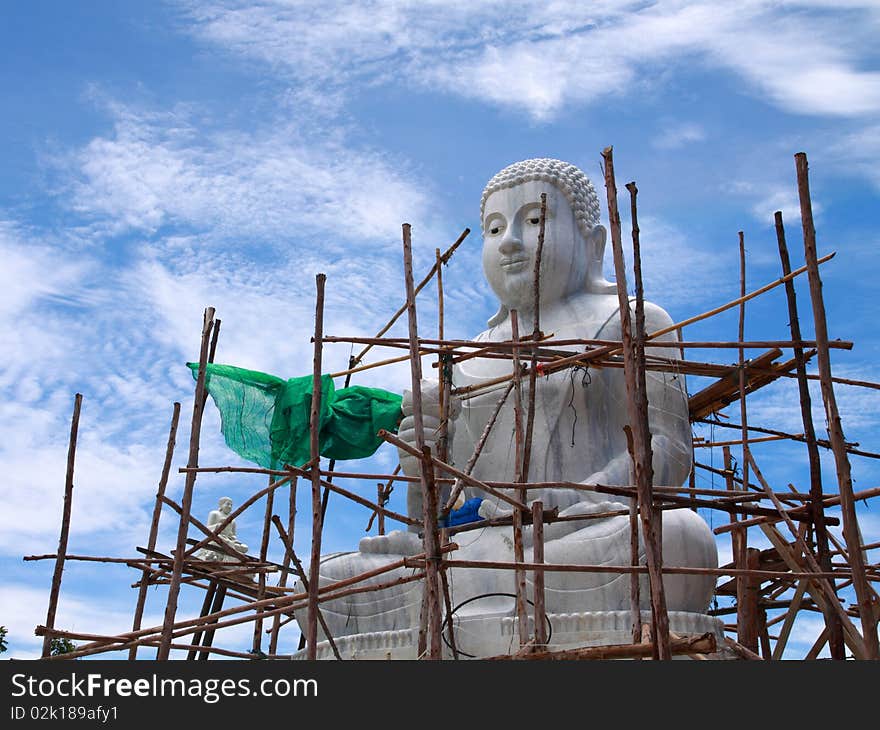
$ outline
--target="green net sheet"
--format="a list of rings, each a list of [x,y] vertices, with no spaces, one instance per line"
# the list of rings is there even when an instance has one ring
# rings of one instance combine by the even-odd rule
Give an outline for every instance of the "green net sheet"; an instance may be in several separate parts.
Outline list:
[[[313,376],[285,379],[268,374],[227,365],[207,364],[206,387],[221,415],[221,429],[227,445],[241,457],[267,468],[278,468],[286,463],[299,467],[310,460],[309,427]],[[332,459],[343,460],[364,458],[373,454],[383,442],[376,433],[381,429],[396,432],[401,416],[401,396],[380,389],[356,386],[336,390],[332,378],[325,374],[321,380],[321,407],[319,417],[319,446],[321,455]],[[194,378],[198,377],[198,363],[188,363]]]

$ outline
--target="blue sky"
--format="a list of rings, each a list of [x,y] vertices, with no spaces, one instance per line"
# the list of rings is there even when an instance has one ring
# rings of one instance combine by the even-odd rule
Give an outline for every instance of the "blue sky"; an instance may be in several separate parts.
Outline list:
[[[52,565],[20,561],[23,554],[54,552],[57,543],[69,422],[75,391],[84,394],[69,552],[129,556],[145,542],[173,401],[184,403],[175,466],[184,464],[193,382],[184,363],[197,358],[202,309],[213,305],[223,322],[217,360],[289,377],[310,373],[315,272],[328,273],[325,333],[371,336],[403,300],[400,223],[412,223],[417,273],[466,226],[474,230],[446,270],[448,335],[465,337],[482,330],[496,307],[479,271],[479,198],[486,180],[510,162],[536,156],[558,157],[581,166],[601,191],[600,152],[613,144],[618,182],[638,181],[646,294],[679,321],[738,295],[738,230],[745,232],[750,290],[779,276],[772,213],[783,209],[795,266],[802,261],[793,154],[808,152],[820,253],[839,252],[823,271],[830,335],[857,342],[853,351],[833,353],[836,375],[878,381],[875,327],[880,172],[880,56],[876,46],[880,9],[876,2],[547,2],[362,2],[55,2],[6,3],[0,13],[0,143],[4,173],[0,178],[0,389],[0,446],[5,502],[0,524],[0,623],[10,627],[11,656],[33,656],[40,646],[32,627],[44,621]],[[126,629],[135,598],[131,569],[68,563],[56,625],[85,632]],[[838,396],[847,438],[876,451],[880,394],[841,385]],[[750,400],[750,422],[800,433],[795,384],[784,380]],[[773,486],[807,488],[806,453],[794,445],[772,444],[755,452]],[[780,290],[749,305],[747,339],[786,339],[788,318]],[[327,550],[354,549],[369,515],[332,501],[324,540]],[[203,518],[223,493],[240,502],[265,482],[225,475],[198,480],[194,511]],[[223,445],[215,411],[208,409],[203,430],[202,464],[239,464]],[[686,330],[689,339],[735,340],[736,314]],[[401,391],[408,381],[408,367],[365,372],[357,382]],[[262,503],[238,520],[239,535],[252,546],[259,543]],[[877,462],[852,457],[857,490],[877,485]],[[876,508],[859,508],[866,542],[879,539]],[[328,370],[343,369],[351,350],[341,345],[324,350]],[[802,655],[817,633],[807,616],[792,639]],[[436,301],[426,295],[418,312],[425,331],[436,326]],[[358,469],[391,470],[397,459],[384,449]],[[145,622],[159,623],[165,594],[151,590]],[[221,640],[226,646],[250,646],[248,627]],[[158,544],[170,550],[175,528],[166,514]],[[823,454],[827,491],[833,491],[833,460]],[[307,554],[307,522],[298,526],[297,549]],[[180,612],[193,611],[202,597],[185,593]],[[728,363],[737,355],[716,351],[697,354]],[[808,312],[806,281],[798,281],[802,312]],[[825,419],[815,390],[815,418],[821,433]],[[296,646],[296,630],[289,629],[282,651]],[[183,483],[177,475],[169,490],[178,497]],[[719,538],[722,561],[730,548]]]

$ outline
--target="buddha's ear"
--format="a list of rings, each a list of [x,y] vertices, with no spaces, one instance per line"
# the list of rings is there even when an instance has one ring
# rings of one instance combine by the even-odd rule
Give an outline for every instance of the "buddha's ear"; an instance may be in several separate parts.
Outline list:
[[[590,231],[586,238],[588,266],[587,273],[586,290],[595,293],[616,293],[616,285],[609,282],[603,277],[604,254],[607,237],[607,230],[600,224],[596,224]]]
[[[588,252],[587,252],[591,262],[595,260],[602,261],[604,257],[604,253],[607,237],[607,231],[601,224],[597,224],[591,230],[587,238]]]

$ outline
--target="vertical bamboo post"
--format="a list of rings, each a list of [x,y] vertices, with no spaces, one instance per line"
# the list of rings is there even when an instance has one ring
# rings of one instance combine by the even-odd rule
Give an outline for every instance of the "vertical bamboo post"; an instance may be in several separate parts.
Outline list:
[[[377,483],[377,504],[381,507],[385,507],[385,502],[384,483]],[[379,511],[377,514],[378,535],[385,535],[385,519],[384,512]]]
[[[748,610],[746,606],[748,599],[748,580],[746,575],[739,575],[735,578],[737,615],[737,640],[739,644],[744,645],[749,641],[748,618]],[[746,537],[747,527],[738,527],[731,530],[731,542],[733,562],[737,570],[747,570],[747,542]],[[729,446],[723,446],[723,453],[726,488],[729,491],[734,491],[736,486],[733,480],[733,460]],[[735,525],[739,522],[739,518],[735,512],[730,512],[730,524]]]
[[[76,392],[70,432],[65,483],[65,487],[60,535],[47,612],[46,627],[51,630],[54,626],[67,548],[72,505],[73,480],[79,420],[83,395]],[[43,638],[42,657],[49,657],[52,633],[46,633]]]
[[[324,289],[327,275],[320,273],[316,275],[316,301],[312,393],[310,417],[310,456],[312,508],[312,539],[309,570],[308,611],[306,640],[307,644],[307,658],[313,661],[317,657],[318,602],[320,555],[323,521],[320,475],[320,449],[319,438],[322,391],[321,385],[322,371]]]
[[[630,575],[630,605],[633,643],[640,643],[642,635],[640,584],[640,574],[634,570]],[[630,549],[630,564],[634,567],[639,566],[639,536],[637,499],[631,499],[629,507]],[[631,429],[627,426],[625,430],[627,437],[629,451],[631,459],[635,458]]]
[[[157,652],[156,660],[167,660],[169,656],[180,588],[186,542],[191,510],[194,486],[197,474],[200,433],[206,385],[206,368],[209,352],[209,341],[214,321],[214,307],[207,307],[204,313],[199,365],[191,425],[189,454],[183,496],[181,502],[181,511],[174,559],[160,642]]]
[[[748,434],[746,396],[745,351],[744,347],[739,347],[739,380],[740,402],[741,434],[743,457],[743,483],[747,485],[749,481],[749,467],[747,455],[749,450],[748,441]],[[744,298],[746,291],[746,263],[743,231],[739,231],[740,281],[740,296]],[[745,301],[739,304],[738,342],[744,342],[745,314]],[[744,541],[747,535],[742,535]]]
[[[211,614],[217,613],[221,611],[227,591],[227,587],[223,585],[219,585],[216,590],[213,602],[210,609]],[[212,628],[205,631],[202,640],[202,647],[212,647],[216,629]],[[205,651],[198,654],[197,661],[208,661],[210,657],[210,652]]]
[[[437,511],[430,509],[431,504],[436,505],[436,495],[429,496],[428,491],[433,485],[433,463],[425,446],[421,391],[421,359],[419,353],[418,328],[413,275],[411,233],[411,226],[405,222],[402,227],[406,296],[408,317],[414,429],[417,449],[422,455],[420,466],[423,512],[423,541],[426,558],[426,575],[424,581],[423,607],[428,635],[429,659],[441,660],[440,638],[441,626],[441,615],[438,590],[438,577],[440,556],[437,528]]]
[[[534,348],[536,343],[541,339],[540,320],[540,272],[546,225],[546,193],[541,193],[541,204],[539,220],[539,230],[536,248],[533,278],[533,331],[532,338],[533,344],[532,355],[529,370],[529,384],[527,418],[525,430],[523,454],[522,477],[523,482],[527,482],[529,478],[535,411],[535,405],[537,381],[537,356]]]
[[[294,474],[289,481],[288,520],[287,534],[292,546],[294,536],[296,509],[296,493],[298,477]],[[270,636],[269,654],[276,654],[281,624],[281,614],[275,614]],[[282,564],[282,569],[279,582],[279,587],[285,587],[289,572],[291,561],[291,557],[286,549]]]
[[[644,333],[636,333],[635,343],[633,338],[621,236],[621,227],[614,174],[612,147],[607,147],[602,154],[605,164],[605,178],[621,324],[628,417],[632,430],[634,450],[636,458],[633,464],[645,545],[651,592],[653,648],[655,659],[671,659],[671,653],[668,619],[662,576],[662,551],[658,526],[654,518],[660,516],[653,507],[652,482],[653,478],[651,436],[648,426],[648,409],[644,370],[644,352],[639,353],[639,344],[643,341]],[[637,330],[641,293],[640,261],[638,247],[634,247],[634,257],[637,298]],[[636,192],[633,183],[632,196]]]
[[[200,612],[200,618],[204,617],[210,613],[212,603],[217,590],[218,585],[216,581],[211,580],[208,585]],[[195,647],[199,646],[204,632],[201,629],[192,635],[190,644]],[[196,660],[199,653],[194,647],[188,652],[187,659],[189,661]]]
[[[760,579],[751,574],[743,577],[743,581],[745,589],[742,604],[737,606],[738,643],[758,654],[759,646],[759,624],[758,589],[760,585]],[[746,548],[746,562],[745,567],[750,571],[755,571],[759,569],[760,550],[753,548]]]
[[[535,645],[538,650],[545,650],[548,640],[546,625],[545,586],[544,570],[535,570],[534,575],[534,597]],[[533,563],[538,564],[544,564],[543,507],[543,502],[539,500],[532,503],[533,547]]]
[[[806,365],[803,347],[796,345],[794,350],[804,436],[807,447],[810,472],[811,511],[815,528],[815,538],[818,562],[823,571],[831,571],[831,560],[828,542],[828,533],[824,518],[824,508],[822,494],[821,463],[812,415],[812,407],[807,378]],[[832,659],[845,660],[845,648],[841,623],[836,614],[828,608],[825,612],[825,620],[829,633],[829,647]],[[802,339],[797,306],[796,290],[793,281],[787,280],[785,284],[792,340],[799,343]],[[783,277],[791,273],[791,267],[781,211],[776,211],[774,217]]]
[[[447,641],[455,660],[459,660],[459,653],[457,649],[455,637],[453,609],[447,571],[442,561],[440,567],[440,573],[446,616]],[[449,534],[447,529],[442,529],[440,535],[440,541],[441,547],[446,547],[449,542]]]
[[[519,341],[518,316],[517,310],[510,310],[511,338],[514,344],[512,351],[513,358],[514,394],[514,411],[515,471],[514,482],[519,483],[523,481],[524,448],[523,437],[521,371],[518,345]],[[528,618],[526,603],[526,577],[525,570],[518,568],[514,571],[515,579],[515,608],[517,617],[520,646],[524,646],[529,641]],[[524,562],[523,528],[523,515],[519,508],[515,508],[512,515],[514,559],[518,564]],[[526,487],[519,487],[517,491],[517,499],[525,505],[527,497]]]
[[[147,549],[151,552],[155,550],[162,507],[162,502],[166,489],[174,452],[181,405],[178,401],[173,406],[173,411],[163,466],[158,486],[147,544]],[[148,580],[150,571],[145,569],[142,573],[132,626],[132,631],[140,630],[149,585]],[[129,654],[129,660],[136,660],[138,645],[130,647]]]
[[[266,496],[266,505],[264,517],[264,522],[259,558],[261,563],[265,563],[267,558],[270,529],[274,500],[274,491],[270,491]],[[261,653],[263,626],[263,620],[260,616],[254,622],[254,627],[252,651],[256,656]],[[261,600],[265,597],[266,577],[265,572],[259,572],[258,577],[257,601]],[[259,616],[263,613],[263,609],[256,609]],[[269,484],[272,485],[273,477],[269,476]]]
[[[815,323],[815,334],[819,375],[829,434],[836,465],[841,503],[841,514],[843,521],[843,533],[847,546],[867,657],[873,659],[880,658],[878,649],[877,617],[874,611],[871,590],[866,578],[865,563],[853,497],[852,481],[844,434],[833,388],[828,343],[827,324],[817,257],[815,228],[813,222],[806,155],[799,153],[795,155],[806,263]]]

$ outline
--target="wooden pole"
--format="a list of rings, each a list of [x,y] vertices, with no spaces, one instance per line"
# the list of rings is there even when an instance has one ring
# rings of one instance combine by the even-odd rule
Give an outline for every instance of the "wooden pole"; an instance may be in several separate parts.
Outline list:
[[[544,571],[536,570],[533,575],[534,595],[534,616],[535,628],[534,639],[535,647],[540,650],[546,649],[548,640],[546,624],[545,589]],[[532,512],[533,540],[533,562],[539,564],[544,563],[543,501],[536,501],[531,504]]]
[[[178,401],[173,406],[173,412],[166,449],[165,458],[159,482],[147,544],[147,549],[151,552],[155,550],[163,500],[169,475],[174,452],[181,405]],[[149,585],[147,581],[150,571],[144,570],[141,580],[131,629],[135,631],[140,629]],[[137,653],[137,647],[133,646],[129,652],[129,660],[135,660]]]
[[[310,469],[312,501],[312,538],[309,570],[308,611],[306,639],[308,659],[313,660],[317,657],[318,601],[320,566],[320,554],[322,535],[322,513],[320,467],[320,446],[319,441],[321,401],[322,395],[321,383],[322,367],[324,290],[326,275],[320,272],[316,277],[316,303],[312,391],[310,419]]]
[[[304,590],[309,591],[309,582],[305,571],[301,563],[294,550],[291,536],[284,528],[278,515],[272,515],[271,520],[277,529],[280,538],[285,549],[285,556],[286,560],[293,563],[294,567],[302,582]],[[326,637],[337,660],[341,660],[341,656],[338,650],[337,646],[324,617],[322,609],[318,605],[317,610],[317,618]],[[275,616],[280,620],[280,614]]]
[[[809,391],[803,347],[799,345],[793,346],[798,382],[801,415],[804,428],[803,439],[807,445],[810,474],[810,493],[813,498],[811,505],[815,534],[818,562],[822,570],[830,570],[831,565],[822,494],[821,463],[812,415],[812,405]],[[825,614],[825,619],[829,632],[829,648],[833,660],[845,660],[845,649],[842,628],[836,614],[828,610]],[[795,287],[792,281],[788,281],[785,285],[792,339],[800,341],[801,335]],[[786,241],[782,213],[778,210],[774,215],[778,246],[783,274],[787,274],[792,270]],[[786,642],[782,642],[783,650]]]
[[[466,465],[464,471],[465,475],[470,475],[479,457],[491,431],[506,400],[515,385],[511,381],[506,387],[497,402],[475,447],[473,452]],[[457,478],[442,514],[446,516],[452,508],[459,495],[466,485],[466,482]]]
[[[272,519],[274,498],[274,491],[267,493],[262,537],[259,556],[260,562],[265,562],[267,558],[271,519]],[[256,655],[262,654],[261,643],[262,645],[263,622],[262,618],[258,618],[254,623],[254,627],[252,651]],[[266,577],[264,573],[260,572],[257,579],[258,580],[257,601],[265,597],[266,581]],[[270,475],[268,483],[272,484],[272,478]],[[258,608],[258,614],[262,612]]]
[[[535,257],[533,280],[533,326],[532,341],[536,342],[543,338],[543,334],[540,329],[540,270],[545,234],[547,193],[542,193],[539,221],[539,229]],[[529,384],[527,418],[525,428],[522,469],[522,481],[527,482],[529,478],[534,423],[537,380],[537,352],[533,346],[529,374]]]
[[[746,398],[745,349],[740,346],[739,351],[739,365],[740,417],[741,422],[743,461],[742,467],[744,483],[748,483],[749,479],[747,454],[748,450],[748,427]],[[746,293],[746,262],[743,231],[739,231],[740,281],[740,296],[744,297]],[[739,341],[744,341],[745,315],[745,300],[739,304],[739,320],[738,337]],[[750,644],[740,641],[746,648],[751,648]],[[746,541],[746,533],[742,533],[742,539]]]
[[[186,474],[177,539],[161,638],[156,657],[157,660],[168,660],[173,628],[175,621],[189,524],[193,493],[197,473],[189,470]],[[205,400],[206,367],[209,353],[209,342],[214,320],[214,307],[207,307],[204,313],[198,374],[191,421],[189,454],[187,466],[193,468],[198,466],[200,430]]]
[[[645,339],[642,303],[640,257],[637,228],[633,234],[636,295],[636,332],[633,336],[626,282],[625,264],[621,238],[621,227],[614,174],[612,147],[607,147],[602,154],[605,164],[605,180],[620,314],[626,387],[628,420],[631,427],[635,457],[633,464],[643,536],[645,544],[651,594],[653,644],[657,659],[671,659],[668,618],[661,572],[662,556],[659,529],[659,516],[653,508],[652,482],[653,478],[651,436],[648,426],[648,410],[644,366],[644,349],[638,345]],[[634,183],[630,190],[634,207],[636,190]]]
[[[54,626],[68,542],[72,503],[73,481],[76,449],[78,434],[78,427],[82,401],[82,395],[78,392],[75,397],[69,440],[62,517],[60,535],[47,612],[46,627],[51,630]],[[42,649],[42,658],[50,655],[51,636],[47,634],[44,638]]]
[[[295,528],[296,504],[296,491],[298,478],[294,476],[289,480],[288,518],[287,535],[292,547]],[[276,654],[281,624],[281,618],[280,614],[276,614],[273,618],[273,623],[270,635],[269,654]],[[289,554],[286,550],[282,563],[282,569],[278,585],[280,587],[286,587],[286,583],[291,563]]]
[[[748,589],[747,576],[736,577],[737,637],[738,643],[743,646],[749,646],[748,613]],[[733,561],[736,568],[743,570],[748,569],[747,558],[747,551],[746,528],[739,526],[739,518],[736,512],[731,511],[729,517],[731,528],[731,542]],[[723,446],[724,474],[727,491],[735,491],[735,485],[733,479],[733,461],[729,446]]]
[[[832,382],[826,317],[817,257],[816,238],[810,197],[807,158],[803,152],[795,155],[806,262],[815,324],[815,337],[817,344],[817,359],[821,389],[831,443],[836,465],[841,503],[841,513],[843,521],[843,534],[847,545],[867,657],[871,659],[879,659],[877,620],[873,607],[870,589],[865,576],[865,564],[853,498],[850,466],[845,446],[845,440]]]
[[[210,581],[208,585],[200,612],[200,617],[206,616],[212,612],[212,605],[217,589],[218,585],[216,581]],[[192,642],[193,648],[189,650],[187,657],[188,661],[196,660],[198,653],[196,647],[200,646],[202,639],[203,632],[200,631],[193,634]],[[130,648],[129,653],[136,652],[138,645],[135,645]]]
[[[514,405],[515,483],[523,483],[524,447],[521,379],[520,362],[518,348],[513,349],[514,388]],[[528,615],[526,605],[526,575],[524,570],[515,570],[515,603],[520,647],[525,646],[529,639]],[[514,559],[518,564],[524,562],[523,528],[523,512],[516,508],[512,515]],[[514,343],[519,343],[518,312],[510,309],[511,338]],[[522,504],[526,504],[527,498],[526,490],[521,487],[517,489],[517,498]]]
[[[412,400],[415,437],[420,466],[423,512],[423,543],[426,556],[425,604],[429,649],[428,657],[433,660],[441,660],[441,612],[438,588],[438,566],[440,559],[436,507],[432,512],[431,505],[436,505],[436,494],[430,495],[428,490],[433,490],[433,464],[429,450],[425,447],[421,392],[421,382],[422,374],[418,343],[418,328],[412,265],[411,225],[403,223],[402,230],[406,295],[406,309],[408,314],[409,328]]]

